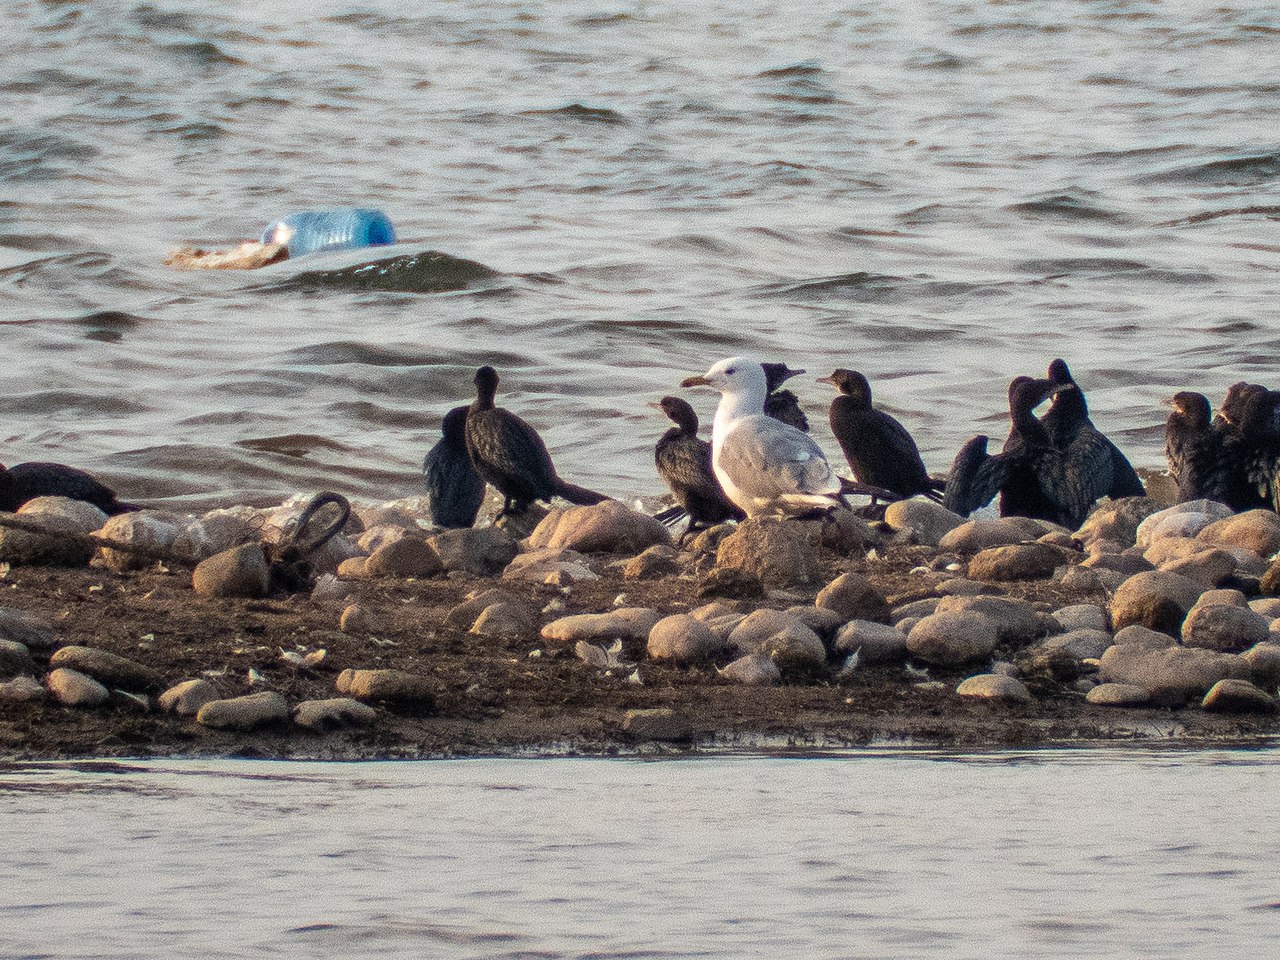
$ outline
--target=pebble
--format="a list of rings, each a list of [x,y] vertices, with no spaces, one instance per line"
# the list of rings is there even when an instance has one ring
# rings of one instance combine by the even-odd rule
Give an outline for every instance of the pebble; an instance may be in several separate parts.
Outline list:
[[[781,611],[761,609],[750,614],[734,628],[728,638],[728,644],[743,654],[769,655],[783,671],[812,669],[826,665],[826,649],[815,632],[795,618]]]
[[[943,666],[958,665],[989,656],[997,644],[997,632],[994,622],[982,613],[967,611],[935,613],[922,619],[912,627],[907,637],[907,648],[910,654],[928,663]]]
[[[435,709],[436,697],[430,680],[424,676],[396,669],[345,669],[338,677],[335,684],[337,691],[363,701],[382,702],[406,712],[429,712]]]
[[[194,679],[182,682],[164,691],[158,698],[158,705],[161,710],[183,716],[195,716],[205,704],[219,699],[218,689],[207,680]]]
[[[857,652],[861,665],[873,665],[903,662],[908,657],[907,634],[893,626],[873,621],[853,620],[843,626],[835,636],[835,652],[846,656]]]
[[[1001,674],[991,673],[972,676],[960,683],[956,690],[958,696],[1023,703],[1032,702],[1032,697],[1024,684],[1016,678]]]
[[[670,543],[670,534],[662,524],[652,517],[629,508],[619,501],[607,500],[595,505],[551,510],[528,537],[529,549],[568,549],[584,553],[634,554],[650,546]]]
[[[54,646],[54,637],[52,625],[41,617],[11,608],[0,607],[0,638],[19,643],[30,649],[44,650]]]
[[[654,545],[626,561],[622,568],[624,577],[629,580],[648,580],[678,575],[682,569],[679,559],[681,553],[673,547],[666,545]]]
[[[1203,698],[1202,709],[1211,712],[1238,713],[1274,713],[1277,709],[1277,702],[1270,694],[1244,679],[1223,679],[1214,685]]]
[[[1054,611],[1053,616],[1065,632],[1080,629],[1101,630],[1108,630],[1107,612],[1101,607],[1095,604],[1073,604]]]
[[[288,703],[284,696],[273,690],[233,698],[209,701],[199,708],[196,714],[196,721],[203,726],[215,729],[245,731],[272,724],[288,721],[290,714]]]
[[[1135,623],[1172,634],[1180,630],[1182,620],[1204,590],[1199,584],[1175,573],[1164,571],[1151,571],[1137,574],[1123,582],[1112,598],[1110,608],[1112,622],[1116,630]]]
[[[72,543],[62,538],[45,536],[0,526],[0,560],[16,565],[41,565],[79,567],[86,566],[97,548]],[[17,511],[17,516],[39,523],[50,530],[81,534],[89,534],[101,528],[107,519],[107,514],[91,504],[63,497],[38,497],[24,503]]]
[[[340,616],[338,626],[343,633],[352,634],[367,634],[375,631],[374,618],[368,609],[361,604],[353,603],[344,608]]]
[[[67,668],[56,668],[47,675],[46,682],[49,691],[58,702],[65,706],[80,707],[95,707],[106,703],[110,698],[110,694],[106,687],[96,680],[78,671]]]
[[[135,547],[153,551],[171,551],[184,525],[179,518],[172,515],[146,511],[124,513],[108,518],[105,524],[96,532],[98,536]],[[111,570],[120,571],[146,568],[156,562],[157,557],[140,555],[125,551],[102,548],[99,552],[100,561]]]
[[[1100,683],[1087,692],[1086,699],[1089,704],[1112,707],[1134,707],[1148,705],[1152,696],[1145,687],[1124,683]]]
[[[884,522],[894,530],[909,530],[914,543],[936,547],[947,533],[965,523],[965,519],[936,503],[922,498],[910,498],[889,504],[885,511]]]
[[[532,642],[538,635],[538,620],[523,602],[500,601],[485,607],[479,614],[471,625],[468,632],[480,636],[502,639]]]
[[[518,542],[506,531],[492,527],[482,528],[466,528],[445,530],[429,538],[427,542],[448,572],[460,572],[475,576],[492,576],[501,572],[518,554]]]
[[[365,726],[373,723],[378,716],[375,709],[352,698],[343,697],[320,700],[309,700],[300,702],[293,710],[293,720],[299,726],[307,729],[318,730],[337,727],[356,726]]]
[[[568,647],[579,641],[598,642],[616,639],[631,640],[647,640],[649,633],[663,616],[652,608],[622,607],[605,613],[572,615],[552,621],[542,628],[541,637],[552,647]]]
[[[821,548],[821,531],[818,525],[800,521],[765,518],[745,521],[718,545],[715,567],[725,570],[738,570],[755,576],[762,582],[771,586],[807,585],[819,579],[819,559]]]
[[[584,554],[571,549],[542,549],[519,554],[504,569],[502,576],[507,579],[533,580],[541,582],[554,575],[567,575],[576,581],[591,581],[599,579],[599,574],[594,568],[593,561]]]
[[[339,564],[336,572],[338,577],[346,579],[364,579],[371,575],[368,570],[368,558],[356,556],[345,560]]]
[[[1185,646],[1228,652],[1239,652],[1266,641],[1269,635],[1270,622],[1262,616],[1247,608],[1227,605],[1204,605],[1193,608],[1182,625],[1181,638]]]
[[[77,645],[61,647],[50,659],[50,667],[65,667],[89,676],[108,686],[132,690],[145,690],[159,687],[162,682],[160,674],[149,667],[105,650]]]
[[[262,546],[258,543],[247,543],[216,554],[204,560],[195,568],[192,581],[195,592],[203,597],[240,597],[259,598],[265,596],[268,588],[268,567]]]
[[[691,615],[675,614],[659,620],[650,631],[647,642],[647,653],[652,659],[668,661],[681,665],[687,665],[706,661],[715,657],[725,649],[725,641],[715,635],[707,624]]]
[[[780,669],[770,656],[761,654],[748,654],[730,663],[719,671],[719,675],[731,681],[747,685],[774,685],[780,683],[782,676]]]
[[[444,566],[440,558],[424,538],[413,534],[408,534],[398,539],[391,540],[375,549],[365,561],[365,573],[371,577],[389,576],[400,578],[424,578],[433,576],[444,571]],[[340,564],[339,571],[340,575],[343,568]]]
[[[631,709],[625,713],[622,724],[622,731],[637,739],[671,742],[683,742],[692,739],[693,733],[692,721],[684,712],[670,708],[651,708],[649,709]]]
[[[820,591],[815,600],[816,607],[832,611],[845,621],[856,619],[885,622],[890,619],[890,607],[882,593],[874,587],[866,577],[856,573],[843,573]]]
[[[533,617],[532,610],[520,599],[510,591],[499,588],[490,588],[480,591],[473,591],[467,599],[450,609],[444,620],[444,626],[463,631],[468,630],[482,611],[492,605],[502,603],[523,605]]]
[[[972,557],[968,566],[968,578],[981,581],[1009,581],[1048,578],[1061,565],[1066,562],[1067,554],[1059,548],[1040,543],[1031,543],[994,547],[982,550]]]
[[[28,703],[40,701],[46,698],[47,694],[45,687],[32,677],[25,675],[19,675],[8,681],[0,682],[0,702],[21,703]]]
[[[1153,700],[1162,705],[1181,705],[1192,697],[1200,697],[1219,680],[1231,678],[1246,679],[1250,673],[1248,664],[1239,656],[1205,649],[1176,646],[1153,650],[1130,644],[1117,644],[1108,649],[1101,659],[1099,678],[1102,682],[1127,683],[1142,687],[1150,692]]]

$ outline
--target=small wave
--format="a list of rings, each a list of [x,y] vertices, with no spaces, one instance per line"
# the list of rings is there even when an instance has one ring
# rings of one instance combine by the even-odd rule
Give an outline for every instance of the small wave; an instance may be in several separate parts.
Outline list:
[[[436,250],[381,259],[353,266],[331,269],[305,270],[277,285],[277,289],[304,287],[336,288],[357,291],[379,291],[421,293],[433,293],[463,290],[501,276],[498,272],[478,262],[455,257]]]
[[[546,109],[523,111],[521,116],[535,116],[558,117],[585,123],[622,124],[627,122],[625,117],[620,113],[612,109],[599,107],[592,107],[579,103],[572,103],[562,107]]]
[[[394,349],[351,341],[336,341],[301,348],[290,351],[283,356],[284,362],[292,364],[317,365],[358,364],[380,367],[404,367],[433,366],[441,363],[439,353],[424,353]]]
[[[976,63],[973,59],[941,50],[930,48],[908,57],[903,64],[906,68],[913,69],[938,70],[957,70],[969,67]]]
[[[49,390],[19,395],[0,395],[0,414],[59,414],[82,413],[98,417],[105,414],[118,415],[135,415],[149,412],[150,408],[115,394],[96,394],[74,391]]]
[[[1248,187],[1263,185],[1280,177],[1280,152],[1263,153],[1230,157],[1187,166],[1182,166],[1137,177],[1136,182],[1203,184],[1210,185]]]
[[[275,453],[298,458],[305,457],[314,450],[319,449],[338,452],[355,452],[354,448],[325,437],[317,435],[296,433],[277,436],[254,438],[236,441],[236,446],[257,451]]]
[[[941,281],[928,278],[910,278],[861,272],[765,285],[754,289],[756,295],[810,301],[840,300],[851,302],[896,302],[912,299],[949,298],[981,292],[993,292],[994,287],[956,281]]]
[[[353,401],[332,403],[324,407],[321,412],[326,419],[331,418],[338,422],[345,422],[349,421],[399,429],[412,430],[427,429],[438,423],[439,416],[426,412],[427,402],[433,398],[424,395],[423,409],[407,410],[385,406],[367,401]],[[466,397],[459,397],[459,404]]]
[[[97,157],[100,151],[95,146],[62,136],[31,131],[0,131],[0,178],[11,180],[46,180],[56,177]]]
[[[1005,209],[1036,219],[1049,219],[1121,222],[1127,219],[1122,215],[1091,201],[1087,193],[1080,191],[1066,191],[1036,197],[1026,201],[1010,205]]]
[[[805,77],[809,78],[825,76],[826,72],[816,61],[804,61],[799,63],[781,67],[767,69],[756,74],[757,78],[784,78]]]
[[[200,68],[210,68],[224,66],[244,66],[246,62],[224,52],[218,45],[208,41],[191,41],[162,45],[159,50],[178,59],[192,63]]]
[[[1243,217],[1263,217],[1267,219],[1280,219],[1280,206],[1269,205],[1265,206],[1254,206],[1207,211],[1185,217],[1159,223],[1155,226],[1166,227],[1198,224],[1224,218]]]
[[[218,140],[228,135],[229,131],[225,128],[217,124],[202,122],[191,122],[174,126],[157,128],[151,131],[155,135],[175,137],[181,140],[196,142]]]
[[[1143,262],[1119,258],[1095,258],[1080,257],[1070,258],[1033,259],[1021,262],[1015,268],[1021,272],[1055,276],[1089,273],[1109,274],[1145,271],[1151,269],[1149,265]]]
[[[126,333],[134,330],[146,322],[146,318],[122,311],[107,310],[93,312],[82,316],[73,318],[68,322],[86,328],[84,338],[101,342],[114,343],[122,341]]]

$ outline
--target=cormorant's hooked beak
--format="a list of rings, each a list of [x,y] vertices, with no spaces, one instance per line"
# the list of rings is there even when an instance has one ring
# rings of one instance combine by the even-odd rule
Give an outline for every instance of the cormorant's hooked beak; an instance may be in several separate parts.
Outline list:
[[[665,411],[661,402],[650,402],[646,404],[649,408],[665,413]]]
[[[830,375],[825,377],[821,377],[816,379],[816,383],[821,383],[835,385],[835,380]]]
[[[712,386],[712,383],[703,375],[689,377],[683,380],[680,384],[682,388],[687,388],[697,386]]]

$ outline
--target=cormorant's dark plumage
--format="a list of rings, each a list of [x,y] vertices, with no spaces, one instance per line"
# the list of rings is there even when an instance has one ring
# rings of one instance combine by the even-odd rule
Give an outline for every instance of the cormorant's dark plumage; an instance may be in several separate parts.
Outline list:
[[[485,482],[473,467],[467,450],[465,431],[468,407],[460,406],[450,410],[443,419],[441,438],[426,455],[423,464],[424,478],[429,497],[432,520],[438,526],[448,528],[465,528],[473,526],[485,495]]]
[[[1220,406],[1213,419],[1212,426],[1221,432],[1237,432],[1252,398],[1267,392],[1267,388],[1262,385],[1239,381],[1229,387]]]
[[[698,418],[692,407],[682,398],[667,396],[654,406],[663,411],[676,425],[661,437],[655,447],[655,463],[657,471],[690,518],[689,531],[719,523],[729,519],[743,520],[746,514],[726,497],[712,470],[710,444],[697,436]]]
[[[929,477],[913,439],[904,426],[892,416],[873,407],[870,385],[861,372],[837,368],[831,375],[817,381],[834,385],[838,391],[829,408],[830,425],[858,481],[890,491],[904,498],[919,494],[940,501],[936,483]]]
[[[1066,362],[1060,358],[1052,361],[1048,369],[1048,380],[1056,386],[1069,386],[1073,388],[1055,393],[1050,410],[1043,417],[1043,424],[1053,445],[1063,452],[1082,482],[1088,481],[1092,486],[1093,500],[1105,496],[1115,499],[1131,496],[1145,496],[1145,488],[1126,456],[1091,422],[1084,394],[1072,377]]]
[[[503,494],[505,501],[499,516],[523,513],[534,500],[548,501],[555,495],[576,504],[587,505],[610,499],[604,495],[563,481],[558,476],[546,447],[536,430],[518,416],[493,404],[499,379],[492,366],[482,366],[475,374],[477,397],[470,407],[466,419],[465,436],[467,449],[473,465],[481,476]]]
[[[136,506],[120,502],[114,491],[84,471],[62,464],[39,462],[27,462],[8,468],[0,466],[0,510],[13,512],[29,500],[44,496],[55,496],[79,500],[93,504],[109,515],[138,510]]]
[[[1212,426],[1210,402],[1203,394],[1187,391],[1176,393],[1170,402],[1172,408],[1165,425],[1165,452],[1170,474],[1178,488],[1178,503],[1199,499],[1224,501],[1226,476],[1222,433]]]
[[[762,363],[766,379],[767,394],[764,406],[765,414],[804,432],[809,432],[810,425],[805,414],[799,405],[798,399],[792,391],[780,389],[782,384],[806,371],[789,369],[785,363]]]

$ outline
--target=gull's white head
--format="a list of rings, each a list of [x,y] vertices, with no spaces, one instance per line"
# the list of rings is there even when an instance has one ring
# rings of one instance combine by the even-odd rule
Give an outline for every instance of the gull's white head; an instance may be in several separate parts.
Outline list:
[[[766,377],[762,365],[753,358],[742,356],[723,359],[715,364],[703,375],[688,378],[681,383],[682,387],[687,387],[703,385],[712,387],[725,394],[746,395],[759,394],[762,403],[767,393]]]

